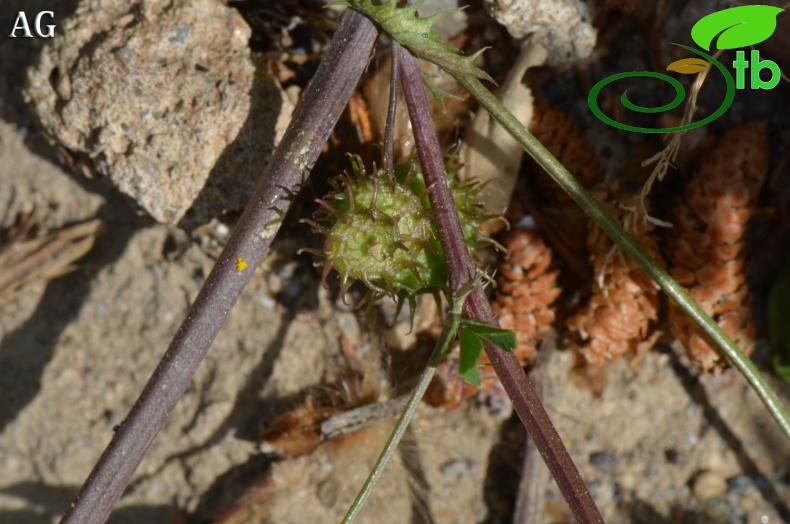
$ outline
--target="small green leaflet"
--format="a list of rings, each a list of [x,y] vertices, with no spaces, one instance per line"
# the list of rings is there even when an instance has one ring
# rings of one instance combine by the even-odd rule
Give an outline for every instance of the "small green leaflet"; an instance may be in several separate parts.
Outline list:
[[[494,327],[487,323],[468,319],[461,319],[460,342],[460,376],[469,383],[477,386],[481,384],[479,376],[478,364],[483,352],[483,340],[487,341],[505,351],[513,351],[516,346],[516,339],[514,331]]]
[[[434,23],[443,17],[463,9],[456,8],[425,17],[419,17],[416,10],[425,0],[419,0],[410,5],[399,7],[397,0],[385,0],[379,4],[373,0],[334,0],[327,5],[344,5],[355,9],[373,20],[392,38],[411,50],[415,55],[438,65],[453,76],[470,77],[493,82],[493,78],[472,63],[485,50],[480,50],[469,56],[462,56],[460,50],[441,41],[439,35],[431,28]]]
[[[430,77],[433,76],[421,71],[421,76],[424,84],[437,101],[443,114],[446,112],[445,99],[452,99],[460,101],[464,101],[461,97],[445,91],[435,86],[432,82]]]

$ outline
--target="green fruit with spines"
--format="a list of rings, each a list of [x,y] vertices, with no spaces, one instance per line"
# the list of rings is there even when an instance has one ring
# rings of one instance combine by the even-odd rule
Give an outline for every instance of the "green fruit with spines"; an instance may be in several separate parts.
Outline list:
[[[333,268],[340,274],[342,295],[354,281],[362,281],[371,291],[374,299],[385,295],[413,304],[415,295],[426,293],[437,294],[448,290],[447,267],[432,214],[422,173],[414,162],[395,166],[392,176],[382,169],[370,174],[366,173],[360,157],[352,157],[352,173],[341,175],[330,182],[334,190],[317,202],[323,207],[310,222],[316,231],[325,236],[323,251],[308,250],[323,257],[324,281]],[[479,232],[480,224],[492,217],[481,209],[475,199],[480,187],[473,184],[457,182],[452,171],[450,186],[467,244],[473,250],[491,242]],[[448,171],[456,170],[454,162],[448,162]]]

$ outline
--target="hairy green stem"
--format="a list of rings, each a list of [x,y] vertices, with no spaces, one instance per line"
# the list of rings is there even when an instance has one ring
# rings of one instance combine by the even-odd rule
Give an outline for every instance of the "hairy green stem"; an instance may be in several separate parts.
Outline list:
[[[770,387],[750,359],[743,354],[737,346],[687,292],[625,231],[579,183],[576,179],[478,79],[468,77],[455,76],[456,80],[523,146],[525,150],[576,202],[606,233],[624,253],[637,262],[640,266],[684,312],[706,333],[744,377],[757,394],[786,437],[790,440],[790,417],[776,394]]]
[[[409,398],[381,453],[368,476],[363,486],[342,521],[343,524],[350,524],[358,515],[387,466],[413,417],[435,373],[437,367],[441,360],[449,351],[461,324],[460,310],[464,300],[460,298],[454,302],[454,309],[440,336],[427,364],[421,374],[416,385]]]

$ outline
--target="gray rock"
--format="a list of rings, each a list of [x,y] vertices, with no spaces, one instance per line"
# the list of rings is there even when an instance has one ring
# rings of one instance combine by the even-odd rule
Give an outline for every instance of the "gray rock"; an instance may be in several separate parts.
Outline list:
[[[253,63],[247,43],[251,31],[239,14],[218,0],[82,0],[74,16],[59,25],[57,35],[44,48],[37,65],[30,69],[25,95],[53,142],[73,159],[76,168],[88,176],[107,177],[116,188],[132,198],[158,222],[173,224],[187,221],[193,227],[226,210],[236,209],[244,205],[290,118],[293,107],[274,79]]]
[[[596,43],[597,31],[591,24],[592,17],[589,5],[581,0],[485,0],[486,7],[494,18],[507,28],[508,32],[515,38],[521,38],[533,34],[532,40],[548,50],[548,64],[556,66],[576,61],[588,57]]]

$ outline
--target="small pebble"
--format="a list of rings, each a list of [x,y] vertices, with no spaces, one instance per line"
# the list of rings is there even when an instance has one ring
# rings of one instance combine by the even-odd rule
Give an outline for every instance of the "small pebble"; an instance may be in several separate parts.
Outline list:
[[[442,475],[456,480],[467,477],[473,473],[474,469],[474,464],[469,460],[452,460],[441,465],[439,469]]]
[[[333,507],[336,503],[339,492],[339,486],[336,480],[332,478],[329,478],[319,483],[317,490],[317,499],[326,507]]]
[[[671,464],[681,464],[684,460],[683,455],[675,449],[670,448],[670,449],[665,450],[664,455],[667,462]]]
[[[589,459],[590,464],[602,473],[611,473],[615,468],[617,464],[617,458],[614,454],[606,452],[595,452],[590,454]]]
[[[723,494],[727,491],[727,481],[723,476],[715,472],[706,470],[699,473],[693,478],[692,491],[695,497],[701,500],[717,497]]]

